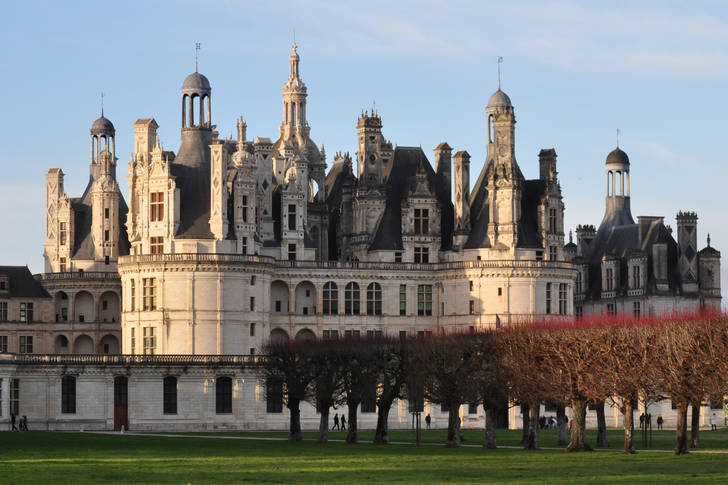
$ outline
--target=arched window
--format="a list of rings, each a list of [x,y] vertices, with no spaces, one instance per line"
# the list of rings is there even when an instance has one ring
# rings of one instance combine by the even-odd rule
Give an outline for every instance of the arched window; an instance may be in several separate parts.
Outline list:
[[[216,414],[228,414],[232,413],[232,378],[224,376],[216,378]]]
[[[346,285],[345,290],[345,314],[350,315],[360,315],[360,290],[359,285],[355,282],[351,282]]]
[[[163,414],[177,414],[177,378],[173,376],[166,376],[163,381]]]
[[[335,282],[327,282],[323,288],[323,314],[328,315],[334,315],[338,314],[338,288]]]
[[[369,284],[367,288],[367,315],[382,315],[382,290],[380,284],[374,282]]]
[[[493,115],[489,115],[488,118],[488,140],[489,142],[493,142]]]
[[[62,413],[72,414],[76,413],[76,378],[73,376],[63,376],[61,390],[61,401]]]

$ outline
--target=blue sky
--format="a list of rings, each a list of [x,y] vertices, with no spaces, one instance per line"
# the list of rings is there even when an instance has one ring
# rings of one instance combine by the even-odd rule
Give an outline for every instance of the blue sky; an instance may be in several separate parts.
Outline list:
[[[678,210],[693,210],[699,213],[699,247],[710,231],[713,245],[728,255],[728,226],[724,222],[727,197],[725,152],[728,66],[728,3],[723,1],[689,2],[467,2],[453,1],[343,2],[312,0],[304,2],[179,1],[115,2],[11,2],[3,7],[0,62],[0,85],[3,95],[0,123],[0,264],[26,264],[35,272],[41,271],[45,227],[44,174],[52,166],[65,171],[67,194],[80,197],[88,177],[91,123],[99,116],[100,92],[105,91],[105,112],[117,128],[118,177],[126,194],[126,174],[133,135],[131,126],[136,118],[155,117],[164,149],[178,150],[182,79],[194,69],[194,43],[201,42],[200,69],[212,82],[212,119],[224,136],[235,130],[235,119],[242,114],[248,123],[248,137],[276,137],[281,117],[281,87],[288,74],[288,56],[294,32],[301,57],[301,74],[309,89],[307,113],[314,141],[325,145],[330,163],[336,151],[356,152],[356,117],[374,101],[383,119],[385,136],[397,145],[421,145],[432,160],[432,149],[442,141],[472,154],[472,179],[477,178],[485,155],[485,104],[497,85],[496,58],[504,56],[502,84],[514,103],[517,119],[516,156],[526,178],[538,177],[537,154],[542,147],[557,149],[568,230],[580,223],[600,224],[604,209],[604,158],[615,146],[617,128],[621,129],[620,146],[631,156],[632,215],[663,215],[671,225]],[[724,289],[728,266],[724,261]]]

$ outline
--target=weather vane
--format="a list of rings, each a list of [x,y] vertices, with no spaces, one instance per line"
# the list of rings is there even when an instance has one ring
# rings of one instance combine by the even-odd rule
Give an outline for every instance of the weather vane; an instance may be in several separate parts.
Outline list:
[[[198,69],[198,53],[201,47],[201,43],[197,42],[195,44],[195,70],[197,73]]]
[[[499,91],[501,87],[501,65],[503,62],[503,57],[501,56],[499,56],[497,60],[498,74],[498,87]]]
[[[101,95],[101,112],[102,118],[104,115],[104,105],[103,103],[104,93],[102,90]]]

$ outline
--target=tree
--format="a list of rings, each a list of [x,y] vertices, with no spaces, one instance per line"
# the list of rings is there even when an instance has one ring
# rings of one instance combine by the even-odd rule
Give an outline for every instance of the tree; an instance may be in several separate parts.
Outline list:
[[[372,362],[376,367],[379,385],[379,393],[377,399],[377,424],[373,443],[389,443],[388,424],[389,411],[395,399],[402,397],[408,369],[407,340],[381,337],[371,341],[374,353]]]
[[[311,386],[310,399],[318,409],[320,413],[319,433],[317,439],[318,443],[328,442],[329,420],[329,412],[330,408],[342,403],[342,391],[343,387],[342,376],[342,364],[340,360],[341,355],[339,347],[340,343],[334,340],[322,340],[311,347],[311,364],[314,377]]]
[[[477,371],[473,376],[474,382],[480,390],[480,402],[482,402],[485,414],[485,421],[484,426],[485,430],[483,447],[487,449],[493,449],[497,448],[496,431],[496,412],[502,408],[507,399],[506,386],[508,380],[505,367],[502,362],[502,356],[497,345],[497,338],[494,332],[487,331],[471,335],[479,347],[480,365]]]
[[[373,386],[376,386],[377,378],[377,368],[375,360],[376,356],[370,340],[357,338],[342,340],[339,349],[339,359],[342,369],[342,383],[348,411],[348,426],[346,440],[350,445],[358,442],[358,433],[357,410],[362,401],[365,392]]]

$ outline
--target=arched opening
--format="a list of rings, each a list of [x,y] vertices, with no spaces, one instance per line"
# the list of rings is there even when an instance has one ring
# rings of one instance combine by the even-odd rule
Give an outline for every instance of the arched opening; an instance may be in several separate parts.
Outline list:
[[[295,341],[300,342],[310,342],[316,339],[315,333],[311,329],[305,328],[297,332],[295,337]]]
[[[187,111],[188,95],[184,93],[182,100],[182,126],[183,128],[187,127]]]
[[[276,328],[271,331],[269,341],[270,344],[280,344],[288,342],[290,340],[288,334],[284,329]]]
[[[271,282],[271,311],[274,313],[289,313],[289,290],[288,286],[285,282],[278,280]]]
[[[196,126],[195,115],[195,108],[196,102],[199,98],[198,94],[194,94],[190,96],[190,108],[189,117],[190,127],[192,127]]]
[[[113,335],[109,334],[104,336],[99,343],[98,354],[120,354],[120,347],[119,340]]]
[[[295,290],[295,313],[302,315],[312,315],[316,313],[316,290],[313,284],[309,281],[305,281],[298,284]]]
[[[60,291],[55,294],[54,298],[55,308],[55,322],[67,322],[69,317],[69,299],[67,293]]]
[[[351,282],[346,285],[345,290],[345,314],[350,315],[360,315],[360,290],[359,285],[355,282]]]
[[[100,316],[99,321],[106,322],[111,322],[115,323],[120,321],[120,308],[118,295],[115,292],[109,291],[102,294],[100,300]]]
[[[69,346],[69,342],[68,338],[64,335],[58,335],[54,341],[54,353],[59,354],[68,354],[70,350]]]
[[[87,335],[81,335],[76,338],[74,343],[73,354],[94,354],[94,347],[93,340]]]
[[[88,291],[82,291],[76,294],[74,303],[75,315],[74,320],[78,322],[91,322],[95,321],[94,304],[94,298]]]
[[[290,106],[292,106],[291,121],[293,126],[296,126],[296,121],[297,123],[296,117],[297,113],[296,112],[296,104],[295,102]]]
[[[320,201],[320,197],[319,190],[320,192],[320,187],[318,183],[314,178],[309,178],[309,188],[308,201],[312,203]]]
[[[488,116],[488,142],[491,143],[493,142],[493,116],[492,114]]]
[[[338,288],[335,282],[330,281],[324,284],[323,291],[323,306],[322,310],[324,315],[334,315],[338,314]]]
[[[367,315],[382,315],[382,291],[380,283],[373,282],[368,285],[367,290]]]
[[[615,189],[614,187],[615,196],[620,196],[624,195],[623,178],[622,179],[623,176],[621,171],[616,171],[615,174]]]

